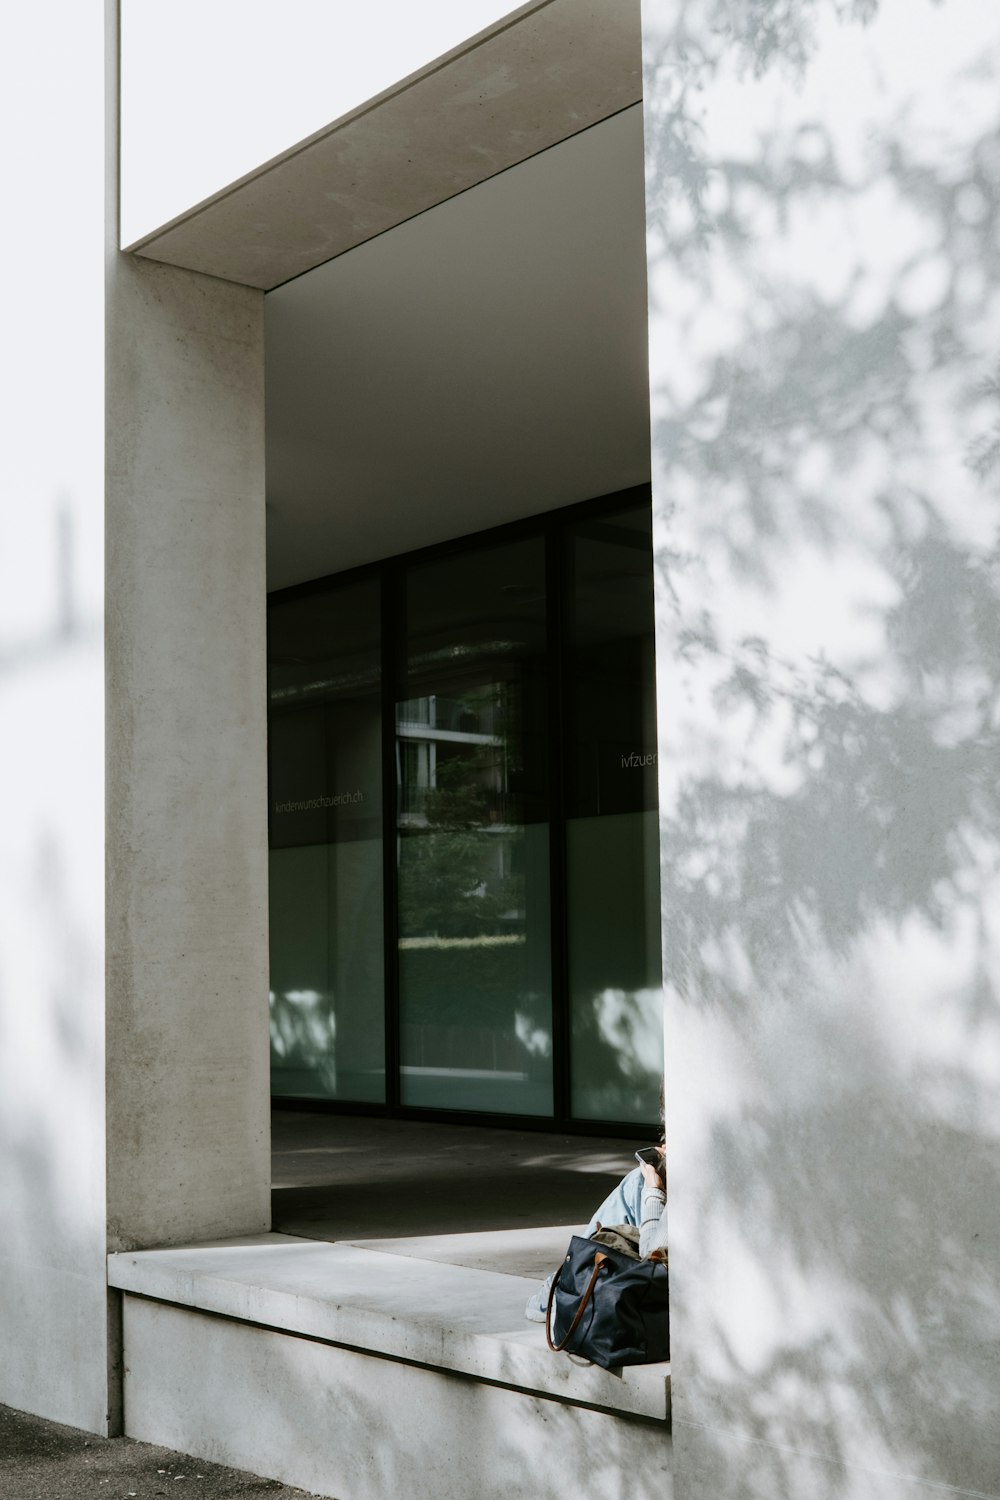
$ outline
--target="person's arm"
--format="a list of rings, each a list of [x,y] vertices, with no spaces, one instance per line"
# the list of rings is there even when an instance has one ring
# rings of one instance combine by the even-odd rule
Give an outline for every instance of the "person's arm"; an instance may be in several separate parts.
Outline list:
[[[667,1246],[668,1211],[665,1193],[652,1193],[649,1202],[644,1198],[644,1216],[640,1231],[639,1250],[640,1258],[645,1259],[658,1250],[665,1250]]]
[[[667,1248],[667,1208],[665,1180],[651,1164],[643,1164],[642,1171],[644,1182],[641,1206],[639,1253],[641,1258],[646,1258],[656,1249]]]

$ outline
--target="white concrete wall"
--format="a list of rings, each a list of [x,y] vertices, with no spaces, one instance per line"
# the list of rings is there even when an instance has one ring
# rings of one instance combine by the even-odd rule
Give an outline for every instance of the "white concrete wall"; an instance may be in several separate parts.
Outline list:
[[[75,3],[20,9],[6,20],[2,107],[9,228],[1,247],[6,298],[0,357],[4,419],[0,459],[0,773],[5,791],[0,894],[0,1401],[98,1432],[115,1425],[115,1334],[109,1328],[105,1262],[110,1211],[113,1246],[267,1227],[268,1207],[262,297],[203,277],[119,262],[114,208],[116,7]],[[105,580],[105,245],[111,241],[109,566]],[[105,748],[109,754],[110,1022],[105,1017]],[[109,672],[105,694],[105,582]],[[105,215],[106,154],[112,190]],[[112,113],[105,136],[105,80]]]
[[[126,1398],[129,1436],[278,1479],[314,1494],[346,1500],[504,1500],[513,1496],[536,1500],[673,1500],[667,1424],[570,1403],[500,1382],[471,1379],[437,1368],[396,1360],[126,1295],[124,1317],[128,1367]]]
[[[285,0],[279,9],[269,0],[182,0],[153,5],[146,0],[122,0],[122,245],[129,245],[239,179],[509,14],[536,9],[538,2],[513,7],[508,0],[435,0],[418,7],[406,0],[332,5],[328,0]],[[503,92],[508,81],[497,77],[494,87]]]
[[[263,382],[263,296],[258,291],[114,253],[109,278],[107,559],[108,613],[108,1246],[115,1249],[259,1231],[270,1226],[269,1146]]]
[[[998,739],[1000,450],[1000,20],[977,0],[679,6],[672,0],[644,0],[653,433],[662,737],[664,955],[666,969],[675,1469],[679,1497],[902,1500],[940,1486],[959,1494],[1000,1494],[1000,820]]]
[[[5,146],[5,232],[0,241],[4,302],[0,363],[3,435],[0,450],[0,781],[4,789],[0,879],[0,1401],[97,1430],[105,1424],[107,1342],[104,1278],[103,979],[103,435],[104,4],[67,2],[17,8],[5,15],[0,124]]]

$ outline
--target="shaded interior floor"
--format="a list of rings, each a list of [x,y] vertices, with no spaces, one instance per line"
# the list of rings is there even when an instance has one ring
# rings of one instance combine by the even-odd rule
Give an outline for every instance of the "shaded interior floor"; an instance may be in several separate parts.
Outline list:
[[[635,1141],[533,1132],[277,1109],[272,1115],[273,1221],[275,1230],[304,1237],[343,1242],[419,1258],[532,1277],[546,1275],[564,1252],[569,1233],[585,1224],[612,1187],[634,1164]]]

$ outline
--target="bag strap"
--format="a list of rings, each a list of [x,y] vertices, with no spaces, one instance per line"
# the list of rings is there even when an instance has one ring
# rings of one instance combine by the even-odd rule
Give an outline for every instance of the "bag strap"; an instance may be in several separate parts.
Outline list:
[[[575,1332],[585,1311],[603,1263],[609,1257],[603,1252],[599,1250],[595,1257],[594,1269],[572,1322],[564,1338],[557,1344],[553,1341],[551,1333],[551,1317],[556,1287],[562,1270],[561,1265],[551,1285],[547,1302],[545,1328],[548,1347],[553,1352],[562,1352]]]

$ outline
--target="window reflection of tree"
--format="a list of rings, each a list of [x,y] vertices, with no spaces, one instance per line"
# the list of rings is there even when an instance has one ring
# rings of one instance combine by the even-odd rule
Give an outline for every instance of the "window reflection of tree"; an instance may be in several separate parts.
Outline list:
[[[456,704],[455,722],[465,722],[468,735],[489,735],[488,742],[442,743],[437,748],[434,782],[421,787],[419,824],[406,829],[405,877],[400,888],[400,931],[404,937],[492,935],[522,927],[524,919],[524,880],[508,850],[518,839],[517,814],[510,788],[512,766],[519,761],[511,685],[499,682],[468,691]]]

